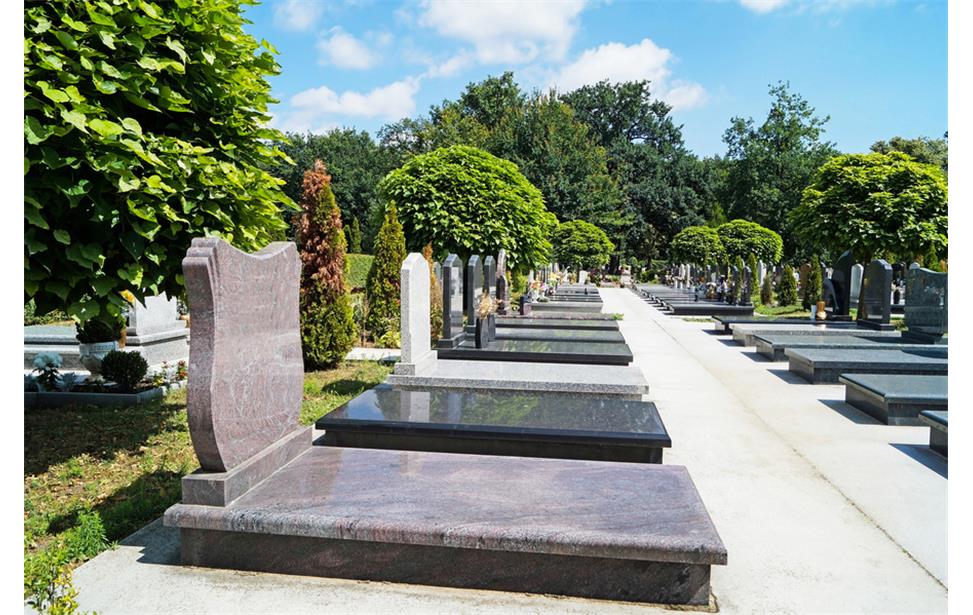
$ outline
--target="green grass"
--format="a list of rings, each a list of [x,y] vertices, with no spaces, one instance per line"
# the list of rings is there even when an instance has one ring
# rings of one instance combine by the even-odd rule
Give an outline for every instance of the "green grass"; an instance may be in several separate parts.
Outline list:
[[[374,259],[374,255],[362,254],[347,254],[346,257],[348,264],[348,282],[351,287],[353,292],[358,291],[363,291],[365,287],[368,272]]]
[[[186,413],[186,392],[175,391],[159,402],[130,407],[83,407],[43,409],[25,412],[24,465],[25,597],[44,603],[40,611],[49,610],[50,603],[70,592],[70,576],[65,587],[61,573],[107,549],[110,545],[160,516],[164,510],[181,498],[180,478],[199,467],[189,436]],[[374,362],[349,362],[333,370],[306,373],[300,422],[306,425],[384,379],[392,367]]]
[[[755,307],[755,313],[768,316],[804,317],[810,318],[810,311],[803,309],[801,305],[775,306],[768,306],[757,304]]]

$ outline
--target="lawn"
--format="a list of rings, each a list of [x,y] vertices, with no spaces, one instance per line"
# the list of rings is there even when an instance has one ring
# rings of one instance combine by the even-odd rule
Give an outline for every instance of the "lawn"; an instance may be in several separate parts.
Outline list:
[[[810,311],[803,309],[801,305],[773,306],[769,306],[757,304],[755,307],[755,313],[760,315],[771,316],[801,317],[810,318]]]
[[[33,410],[25,413],[24,527],[25,531],[25,596],[48,601],[67,588],[56,580],[62,568],[71,567],[90,558],[161,515],[166,508],[180,499],[180,478],[199,466],[191,445],[186,416],[186,392],[178,391],[155,403],[125,408],[89,407]],[[391,367],[374,362],[350,362],[334,370],[306,373],[300,423],[307,424],[383,380]]]

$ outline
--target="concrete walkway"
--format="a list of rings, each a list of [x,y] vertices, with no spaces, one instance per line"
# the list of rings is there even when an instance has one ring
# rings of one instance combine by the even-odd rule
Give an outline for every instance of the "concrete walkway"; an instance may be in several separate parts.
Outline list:
[[[713,326],[662,315],[626,289],[601,289],[606,311],[625,314],[620,326],[674,442],[665,462],[687,466],[729,551],[729,565],[713,569],[713,593],[721,613],[889,612],[936,613],[946,612],[946,463],[925,449],[927,428],[882,426],[840,401],[843,387],[801,384],[786,373],[786,364],[769,362],[709,331]],[[75,571],[81,608],[105,613],[303,613],[307,612],[494,613],[672,613],[667,609],[600,601],[178,567],[178,534],[156,522]]]

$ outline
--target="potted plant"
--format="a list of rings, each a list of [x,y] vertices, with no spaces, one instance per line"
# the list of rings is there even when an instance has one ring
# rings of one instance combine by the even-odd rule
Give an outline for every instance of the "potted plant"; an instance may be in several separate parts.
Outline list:
[[[119,348],[119,341],[125,328],[125,321],[121,318],[115,318],[110,320],[92,319],[76,325],[77,334],[76,336],[79,342],[79,357],[82,364],[94,377],[100,376],[102,359],[110,352]]]
[[[481,295],[476,312],[477,316],[475,326],[475,344],[476,348],[484,348],[491,338],[491,326],[495,328],[495,320],[491,323],[491,319],[495,319],[495,305],[493,300],[490,295],[484,292]]]

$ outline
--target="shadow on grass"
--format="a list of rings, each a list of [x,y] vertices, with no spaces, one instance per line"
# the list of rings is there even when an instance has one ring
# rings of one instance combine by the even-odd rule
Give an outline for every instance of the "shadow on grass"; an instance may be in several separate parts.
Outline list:
[[[373,387],[377,383],[358,379],[342,379],[325,385],[321,388],[321,392],[337,395],[357,395],[365,390]]]
[[[821,399],[820,402],[853,423],[861,425],[881,425],[881,422],[844,401],[839,400]]]
[[[24,473],[30,475],[42,474],[51,466],[86,453],[99,460],[109,459],[121,451],[135,452],[152,437],[163,432],[186,428],[173,418],[185,409],[185,403],[161,400],[153,403],[122,407],[98,407],[94,406],[33,409],[24,413]]]
[[[944,457],[933,451],[926,445],[906,444],[892,443],[889,445],[935,472],[944,478],[948,478],[948,461]]]

